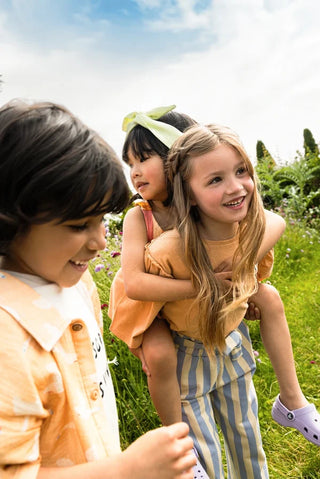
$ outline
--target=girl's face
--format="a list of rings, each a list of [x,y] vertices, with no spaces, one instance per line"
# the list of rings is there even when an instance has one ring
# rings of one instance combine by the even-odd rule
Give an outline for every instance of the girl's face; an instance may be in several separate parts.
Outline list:
[[[57,283],[60,287],[70,287],[76,284],[88,267],[88,262],[95,257],[98,251],[105,248],[105,234],[104,219],[102,215],[67,221],[61,224],[57,224],[57,220],[38,225],[32,225],[26,234],[13,240],[10,250],[10,256],[5,259],[4,267],[18,272],[36,275],[41,277],[49,282]]]
[[[230,146],[220,144],[217,148],[205,154],[191,159],[192,165],[190,181],[190,185],[192,193],[192,204],[197,205],[203,227],[213,239],[224,239],[224,235],[232,235],[238,222],[246,217],[254,189],[254,183],[247,170],[246,164],[240,154]]]
[[[130,168],[130,177],[135,190],[146,200],[160,201],[162,202],[167,199],[167,190],[163,161],[160,156],[156,154],[152,154],[148,157],[144,158],[138,158],[134,157],[130,149],[128,152],[128,164]]]

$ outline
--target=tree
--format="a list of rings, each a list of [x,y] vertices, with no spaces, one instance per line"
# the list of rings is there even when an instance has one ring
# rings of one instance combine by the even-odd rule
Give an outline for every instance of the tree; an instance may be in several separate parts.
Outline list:
[[[267,149],[264,144],[261,140],[258,140],[256,145],[256,149],[257,161],[258,163],[262,161],[267,163],[272,170],[276,165],[276,163],[270,153]]]
[[[303,131],[304,142],[305,158],[309,160],[310,154],[319,155],[319,148],[315,141],[313,136],[310,130],[306,128]]]

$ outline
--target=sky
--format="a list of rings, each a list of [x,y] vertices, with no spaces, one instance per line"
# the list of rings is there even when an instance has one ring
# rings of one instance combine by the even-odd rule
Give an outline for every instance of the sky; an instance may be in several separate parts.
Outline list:
[[[188,114],[201,123],[219,123],[230,127],[238,133],[254,164],[256,153],[256,141],[261,140],[279,165],[293,161],[298,151],[303,152],[303,129],[309,128],[318,144],[320,140],[320,2],[316,0],[56,0],[0,0],[0,73],[3,81],[0,92],[1,105],[14,98],[51,101],[63,104],[106,139],[120,156],[125,134],[121,128],[123,117],[131,111],[146,111],[159,106],[175,104],[176,110]]]

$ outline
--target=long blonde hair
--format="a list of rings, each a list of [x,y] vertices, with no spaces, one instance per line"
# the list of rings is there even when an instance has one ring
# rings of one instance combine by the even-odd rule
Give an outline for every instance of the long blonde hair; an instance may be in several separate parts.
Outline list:
[[[197,292],[196,302],[199,308],[199,326],[201,338],[207,350],[211,353],[216,346],[221,352],[225,345],[225,323],[227,316],[256,291],[257,286],[254,272],[259,248],[261,244],[265,229],[265,218],[262,201],[258,189],[258,181],[249,158],[240,141],[238,135],[228,128],[217,125],[197,126],[190,128],[176,141],[169,152],[166,164],[166,171],[173,198],[172,203],[176,226],[180,234],[186,259],[191,272],[191,280]],[[198,229],[199,221],[199,213],[197,207],[192,205],[192,194],[189,182],[191,174],[193,161],[199,156],[211,151],[222,144],[232,147],[241,157],[254,183],[253,194],[246,217],[239,224],[239,244],[233,258],[232,271],[232,285],[227,292],[226,287],[216,277],[205,246]]]

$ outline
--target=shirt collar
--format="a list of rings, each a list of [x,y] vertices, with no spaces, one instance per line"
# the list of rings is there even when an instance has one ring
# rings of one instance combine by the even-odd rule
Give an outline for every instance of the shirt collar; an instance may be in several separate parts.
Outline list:
[[[51,351],[63,334],[65,330],[70,323],[70,319],[63,318],[57,310],[52,304],[42,297],[32,288],[13,276],[6,272],[0,271],[0,308],[4,310],[14,318],[39,344],[46,351]]]

